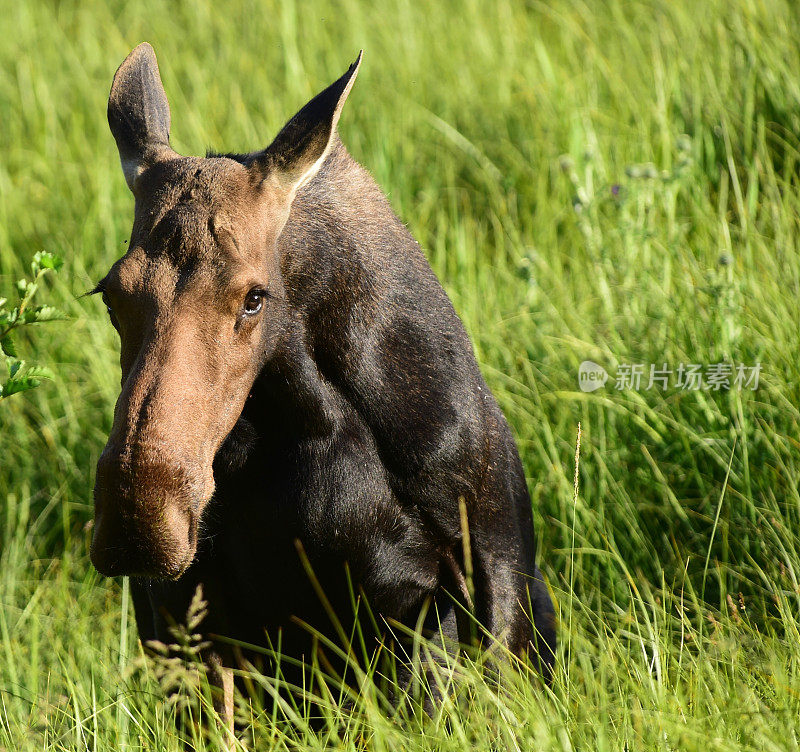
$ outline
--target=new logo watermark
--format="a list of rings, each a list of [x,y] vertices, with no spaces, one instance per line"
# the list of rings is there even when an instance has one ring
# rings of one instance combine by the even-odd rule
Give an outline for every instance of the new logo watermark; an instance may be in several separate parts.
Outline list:
[[[592,392],[604,386],[610,376],[603,367],[593,361],[587,360],[580,363],[578,374],[579,386],[582,391],[587,392]]]
[[[675,389],[686,391],[696,390],[719,391],[735,389],[740,391],[745,389],[754,390],[758,388],[761,372],[761,364],[748,365],[722,362],[713,364],[681,363],[674,368],[666,364],[623,363],[618,366],[613,385],[616,390],[638,391]],[[607,371],[597,363],[588,360],[581,363],[578,370],[578,386],[584,392],[592,392],[604,386],[610,377]]]

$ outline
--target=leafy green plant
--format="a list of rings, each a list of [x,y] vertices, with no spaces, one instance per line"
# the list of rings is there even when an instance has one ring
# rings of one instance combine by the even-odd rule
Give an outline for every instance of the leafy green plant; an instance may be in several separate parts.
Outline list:
[[[8,308],[7,298],[0,298],[0,349],[5,365],[5,374],[0,377],[0,401],[14,394],[28,391],[40,385],[42,379],[52,378],[53,374],[47,367],[39,365],[29,365],[18,356],[14,335],[17,330],[33,324],[65,319],[66,315],[56,307],[49,305],[31,305],[44,276],[50,271],[57,272],[63,264],[63,260],[56,254],[40,251],[35,254],[31,263],[31,279],[21,279],[15,284],[19,300],[16,306]]]

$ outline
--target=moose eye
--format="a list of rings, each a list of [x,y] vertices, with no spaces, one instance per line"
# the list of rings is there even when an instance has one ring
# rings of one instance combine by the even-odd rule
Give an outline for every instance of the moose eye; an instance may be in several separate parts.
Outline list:
[[[112,308],[109,303],[105,293],[104,293],[102,297],[103,302],[105,306],[110,320],[112,324],[115,328],[119,329],[119,326],[116,317]]]
[[[260,288],[254,288],[248,292],[244,302],[243,309],[245,314],[252,316],[260,312],[262,308],[264,299],[266,295],[266,291]]]

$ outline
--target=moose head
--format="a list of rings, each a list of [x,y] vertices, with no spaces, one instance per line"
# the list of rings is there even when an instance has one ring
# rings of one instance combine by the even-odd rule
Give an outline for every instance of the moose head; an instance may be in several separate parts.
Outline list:
[[[99,572],[108,575],[127,574],[176,579],[188,568],[196,554],[199,518],[214,492],[213,460],[238,419],[259,372],[277,344],[287,315],[276,245],[297,194],[321,167],[336,140],[336,125],[359,68],[361,55],[342,77],[310,101],[290,120],[266,149],[237,160],[224,156],[182,157],[169,147],[170,113],[153,48],[144,42],[132,51],[115,74],[108,105],[108,120],[119,151],[124,177],[135,198],[135,215],[128,250],[97,286],[121,341],[121,387],[110,436],[98,463],[94,496],[96,517],[90,558]]]

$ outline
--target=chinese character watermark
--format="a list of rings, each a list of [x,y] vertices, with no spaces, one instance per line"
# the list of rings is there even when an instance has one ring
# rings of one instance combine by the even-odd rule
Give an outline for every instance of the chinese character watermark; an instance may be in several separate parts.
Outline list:
[[[666,391],[671,388],[683,391],[702,390],[708,391],[753,390],[758,389],[761,373],[761,362],[751,365],[723,362],[704,365],[697,363],[681,363],[673,368],[668,363],[623,363],[619,365],[615,376],[611,377],[603,367],[592,361],[584,361],[579,365],[578,378],[579,388],[585,392],[592,392],[604,386],[610,379],[618,391]]]

